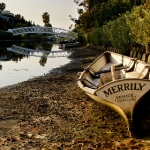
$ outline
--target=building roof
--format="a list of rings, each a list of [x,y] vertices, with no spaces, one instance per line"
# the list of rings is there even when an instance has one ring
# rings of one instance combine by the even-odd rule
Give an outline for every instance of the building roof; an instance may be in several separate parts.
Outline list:
[[[7,10],[3,10],[1,13],[2,15],[6,15],[13,16],[14,18],[14,14]]]

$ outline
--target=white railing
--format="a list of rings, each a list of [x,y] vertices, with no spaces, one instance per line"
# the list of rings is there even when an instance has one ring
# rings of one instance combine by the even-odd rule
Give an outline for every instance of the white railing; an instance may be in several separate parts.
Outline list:
[[[12,47],[8,48],[7,47],[7,51],[10,51],[18,53],[24,55],[28,56],[43,57],[49,58],[52,57],[50,58],[54,57],[52,58],[57,57],[66,57],[71,56],[69,55],[73,52],[70,50],[65,51],[67,50],[50,51],[36,50],[35,50],[22,47],[14,45]]]
[[[45,33],[53,35],[57,35],[59,37],[63,37],[71,39],[75,39],[75,37],[77,34],[68,30],[62,29],[63,28],[50,27],[36,26],[33,26],[29,27],[24,27],[20,28],[8,29],[8,32],[11,32],[14,36],[17,35],[23,34],[38,33]]]

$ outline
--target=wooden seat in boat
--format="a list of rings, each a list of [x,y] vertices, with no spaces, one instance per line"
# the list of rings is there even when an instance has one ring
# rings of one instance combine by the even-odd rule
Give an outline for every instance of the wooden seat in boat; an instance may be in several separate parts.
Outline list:
[[[89,78],[91,77],[86,77],[86,78],[82,80],[86,86],[92,88],[92,89],[96,89],[100,86],[102,86],[100,84],[102,83],[100,81],[102,80],[99,78],[95,79]]]
[[[92,69],[91,68],[87,68],[86,70],[87,74],[86,72],[86,77],[84,77],[82,78],[82,82],[88,87],[93,88],[91,89],[96,89],[106,83],[111,81],[111,73],[109,71],[110,67],[114,65],[116,66],[119,64],[110,63],[105,64],[103,67],[102,67],[100,71],[105,72],[106,70],[106,73],[100,73],[100,74],[96,72]],[[122,67],[122,64],[121,65]]]
[[[98,76],[94,75],[93,69],[92,71],[90,68],[86,68],[85,71],[84,76],[83,74],[82,78],[78,79],[82,81],[81,82],[85,85],[84,86],[90,87],[88,88],[96,89],[101,86],[103,85],[103,83],[99,75]]]
[[[147,64],[143,62],[139,61],[136,62],[136,63],[133,71],[127,72],[125,74],[125,78],[138,78],[143,79],[147,78],[148,79],[150,67],[150,65]]]
[[[124,70],[127,72],[132,71],[134,68],[135,64],[137,60],[136,58],[132,58],[127,56],[123,56],[123,66],[124,66],[128,67]]]
[[[112,77],[111,70],[110,71],[111,66],[115,66],[115,68],[119,68],[123,66],[123,64],[122,63],[118,64],[114,63],[108,63],[106,64],[102,67],[100,71],[96,72],[93,69],[89,68],[86,69],[86,76],[83,77],[82,80],[84,82],[85,86],[89,87],[93,89],[95,89],[111,81],[112,81]],[[116,72],[115,70],[115,73],[118,80],[120,77],[120,73],[118,69]]]
[[[117,66],[117,64],[113,63],[106,63],[108,64],[104,65],[105,66],[101,68],[101,70],[105,70],[110,69],[111,66]]]
[[[135,64],[137,60],[136,58],[132,58],[127,56],[123,56],[119,54],[116,56],[118,57],[118,61],[115,61],[115,60],[112,56],[109,63],[106,63],[106,60],[102,58],[105,61],[103,62],[102,60],[103,66],[104,67],[100,67],[100,70],[96,72],[93,70],[91,66],[90,67],[86,69],[86,72],[82,78],[82,83],[83,81],[84,85],[93,89],[96,89],[101,86],[107,83],[112,81],[112,75],[110,70],[111,66],[115,66],[116,70],[115,73],[116,79],[120,79],[120,73],[123,78],[131,78],[139,76],[139,77],[143,78],[145,77],[144,75],[146,68],[141,74],[141,71],[137,71],[137,69],[135,69]],[[95,61],[95,65],[97,65],[98,67],[98,65]],[[100,66],[102,65],[101,63]],[[104,64],[105,63],[107,64]],[[126,69],[123,69],[124,68]]]
[[[135,66],[135,64],[137,60],[136,58],[132,58],[127,56],[123,56],[123,67],[124,65],[125,69],[120,70],[120,78],[125,78],[126,77],[126,73],[129,72],[133,71]]]

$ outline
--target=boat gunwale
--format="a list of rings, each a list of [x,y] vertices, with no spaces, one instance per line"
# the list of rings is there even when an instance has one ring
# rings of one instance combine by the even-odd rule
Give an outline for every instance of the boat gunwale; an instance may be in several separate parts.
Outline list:
[[[149,79],[145,79],[135,78],[125,78],[123,79],[116,79],[118,80],[108,82],[97,89],[95,89],[95,92],[99,90],[100,89],[102,89],[109,85],[113,83],[115,83],[128,80],[133,80],[131,81],[135,80],[139,80],[142,81],[140,80],[145,81],[149,81],[150,83],[150,80]],[[89,86],[89,88],[90,88],[90,87]]]
[[[95,92],[92,93],[90,93],[96,95],[96,92],[106,87],[107,86],[109,86],[111,84],[124,81],[127,80],[133,80],[131,81],[135,80],[139,80],[142,81],[140,80],[145,81],[149,81],[150,83],[150,80],[148,79],[132,78],[125,78],[123,79],[118,79],[114,81],[111,81],[101,86],[96,89],[91,88],[87,86],[84,86],[84,85],[80,79],[78,80],[78,84],[80,88],[84,90],[84,91],[89,93],[91,92],[87,92],[91,90]],[[88,90],[85,90],[85,87],[87,89],[91,89],[87,91]],[[79,83],[80,81],[80,85]],[[81,86],[82,84],[82,88]]]

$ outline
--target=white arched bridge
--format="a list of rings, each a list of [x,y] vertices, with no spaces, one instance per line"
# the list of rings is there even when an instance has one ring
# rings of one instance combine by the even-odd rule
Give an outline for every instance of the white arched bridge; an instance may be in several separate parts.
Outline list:
[[[58,37],[62,37],[71,39],[75,39],[75,36],[78,35],[74,32],[60,28],[52,27],[35,26],[34,26],[29,26],[31,27],[24,27],[20,28],[8,29],[8,32],[11,32],[15,37],[15,35],[26,34],[37,33],[35,34],[40,33],[44,33],[57,36]]]
[[[62,57],[66,57],[71,56],[69,55],[73,52],[70,50],[66,50],[68,51],[64,50],[52,51],[36,50],[26,48],[14,45],[12,47],[8,48],[7,47],[7,51],[11,51],[17,53],[28,56],[43,57],[47,58]]]

